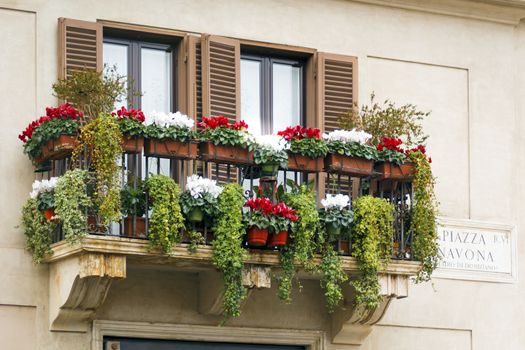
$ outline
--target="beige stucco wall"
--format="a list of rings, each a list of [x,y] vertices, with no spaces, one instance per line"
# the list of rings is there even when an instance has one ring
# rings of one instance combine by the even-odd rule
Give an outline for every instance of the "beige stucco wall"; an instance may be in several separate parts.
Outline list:
[[[0,123],[1,168],[4,175],[0,181],[0,209],[2,220],[0,235],[0,306],[0,349],[88,349],[91,334],[48,332],[48,267],[34,267],[26,251],[22,233],[17,227],[20,207],[27,197],[33,177],[31,165],[24,155],[16,135],[47,106],[57,103],[51,94],[51,85],[57,77],[57,17],[90,20],[104,19],[316,48],[321,51],[359,56],[359,95],[364,103],[373,90],[379,99],[391,98],[400,103],[410,102],[433,113],[425,123],[430,136],[429,147],[438,181],[437,188],[443,216],[516,225],[518,238],[522,236],[525,225],[525,160],[525,141],[521,135],[525,129],[525,23],[514,25],[344,1],[242,1],[238,0],[222,1],[18,1],[0,0],[0,97]],[[492,283],[437,279],[431,284],[412,286],[409,298],[394,302],[385,317],[361,349],[454,349],[463,350],[522,349],[525,345],[525,326],[522,321],[525,308],[524,259],[525,243],[518,239],[518,281],[514,283]],[[217,318],[202,316],[195,311],[196,276],[187,273],[147,272],[139,267],[128,270],[128,279],[115,282],[97,318],[104,319],[206,324],[216,324]],[[321,292],[315,282],[309,280],[293,306],[278,306],[274,290],[258,292],[244,311],[244,315],[231,323],[240,326],[329,330],[329,320],[323,309]],[[1,335],[17,333],[22,341],[13,344],[13,338]]]

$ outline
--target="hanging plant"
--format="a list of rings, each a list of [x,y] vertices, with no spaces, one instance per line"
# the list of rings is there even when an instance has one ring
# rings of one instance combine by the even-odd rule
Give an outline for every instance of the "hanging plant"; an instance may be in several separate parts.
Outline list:
[[[52,254],[53,252],[50,247],[52,241],[52,237],[57,225],[56,220],[47,220],[44,215],[43,212],[38,209],[38,200],[35,198],[29,198],[22,209],[22,224],[26,238],[26,245],[28,249],[32,254],[34,263],[41,263],[43,259]]]
[[[344,271],[342,265],[342,259],[334,249],[332,245],[326,242],[321,251],[322,256],[320,264],[318,268],[322,274],[320,282],[321,286],[324,290],[326,301],[326,305],[329,313],[332,313],[343,299],[343,295],[341,285],[348,280],[348,276]]]
[[[415,163],[416,170],[413,182],[414,195],[413,200],[414,201],[411,213],[410,230],[412,237],[412,249],[415,259],[422,262],[422,268],[417,277],[416,282],[426,281],[430,280],[431,276],[439,261],[439,257],[437,239],[437,230],[436,219],[438,202],[437,203],[434,191],[435,179],[432,174],[430,163],[430,159],[425,154],[425,149],[420,147],[419,149],[411,151],[408,155],[411,161]]]
[[[212,243],[213,247],[213,264],[224,273],[224,294],[223,313],[225,320],[231,317],[236,317],[240,315],[240,308],[242,300],[246,297],[246,290],[242,283],[242,273],[244,266],[244,258],[245,252],[242,247],[242,243],[245,233],[245,229],[242,220],[242,208],[244,204],[243,189],[237,184],[227,184],[218,198],[218,209],[220,214],[213,227],[214,239]]]
[[[77,160],[84,149],[87,150],[87,159],[89,167],[94,169],[96,178],[96,189],[94,194],[95,202],[98,208],[98,213],[103,224],[120,220],[122,215],[120,209],[120,185],[118,160],[122,154],[122,134],[117,120],[110,114],[102,113],[97,117],[90,120],[81,130],[79,147],[75,151],[74,155]]]
[[[175,243],[179,242],[181,238],[181,230],[184,226],[184,219],[182,215],[179,201],[180,199],[180,189],[173,179],[164,175],[156,175],[148,178],[144,184],[152,206],[152,213],[148,224],[150,245],[155,248],[160,248],[163,253],[169,253]]]
[[[354,202],[353,249],[352,255],[357,259],[361,273],[360,278],[352,282],[356,292],[356,305],[371,309],[376,308],[381,301],[380,288],[378,277],[379,271],[387,265],[392,253],[392,241],[394,234],[394,206],[386,200],[369,196],[364,196],[359,198]]]
[[[86,227],[87,223],[86,211],[91,207],[92,202],[87,193],[88,172],[80,169],[77,169],[68,171],[60,177],[55,188],[55,211],[57,220],[62,223],[62,230],[67,241],[71,243],[78,243],[87,233]]]

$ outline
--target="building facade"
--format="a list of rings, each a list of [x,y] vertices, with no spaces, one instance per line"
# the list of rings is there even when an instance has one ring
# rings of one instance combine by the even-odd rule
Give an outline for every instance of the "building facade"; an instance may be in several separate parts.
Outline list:
[[[191,347],[186,341],[199,341],[218,348],[217,343],[261,344],[320,349],[453,349],[464,350],[521,349],[525,347],[523,260],[525,246],[520,238],[525,226],[525,157],[525,141],[520,132],[525,131],[525,2],[517,0],[393,1],[372,0],[282,1],[10,1],[0,1],[0,37],[4,47],[0,54],[1,128],[0,144],[4,150],[0,165],[6,175],[0,183],[2,217],[0,313],[0,348],[4,349],[161,349]],[[25,248],[25,238],[19,226],[20,210],[35,176],[16,135],[47,106],[58,104],[50,86],[73,64],[116,64],[121,71],[136,76],[144,91],[153,91],[139,102],[145,110],[182,110],[190,115],[229,114],[250,116],[265,134],[302,121],[327,129],[333,126],[338,96],[330,96],[330,84],[339,81],[338,92],[351,96],[351,103],[367,103],[371,94],[403,104],[411,103],[432,114],[424,121],[440,205],[442,251],[449,266],[439,269],[431,283],[405,285],[407,276],[414,273],[411,263],[394,263],[390,269],[386,308],[360,318],[350,307],[331,316],[326,312],[318,279],[304,279],[302,291],[295,291],[292,305],[281,304],[274,288],[254,288],[242,309],[242,315],[218,328],[221,318],[215,311],[221,292],[216,273],[198,264],[210,258],[208,252],[189,259],[177,250],[169,260],[147,254],[139,243],[116,244],[95,238],[79,251],[59,244],[51,261],[36,266]],[[487,247],[483,257],[464,251],[462,244],[478,245],[480,236]],[[233,91],[215,89],[221,83],[234,85]],[[499,238],[506,241],[503,249],[495,247]],[[147,345],[128,339],[147,339]],[[342,66],[341,75],[332,76]]]

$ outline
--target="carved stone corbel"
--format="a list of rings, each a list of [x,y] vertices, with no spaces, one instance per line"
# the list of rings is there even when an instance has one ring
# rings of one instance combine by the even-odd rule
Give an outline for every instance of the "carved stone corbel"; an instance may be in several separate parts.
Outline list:
[[[392,300],[404,298],[408,296],[409,276],[404,275],[384,274],[379,274],[379,281],[381,289],[382,301],[378,307],[374,309],[369,309],[362,307],[353,307],[355,297],[355,293],[351,287],[347,287],[344,291],[345,296],[344,309],[336,311],[332,316],[332,342],[337,344],[362,345],[372,330],[372,326],[381,320]]]
[[[112,281],[126,277],[126,257],[122,255],[117,255],[98,253],[87,253],[80,255],[76,255],[53,263],[50,267],[50,279],[49,283],[50,293],[50,320],[51,330],[62,331],[86,332],[89,326],[89,322],[95,314],[97,309],[104,301]]]
[[[212,315],[220,315],[223,311],[223,298],[224,296],[223,277],[221,272],[214,270],[201,272],[199,275],[199,311],[201,314]],[[254,289],[255,288],[259,289],[264,288],[271,288],[271,271],[270,267],[250,264],[245,266],[242,277],[242,282],[244,287],[248,288],[248,294],[243,302],[244,304]]]

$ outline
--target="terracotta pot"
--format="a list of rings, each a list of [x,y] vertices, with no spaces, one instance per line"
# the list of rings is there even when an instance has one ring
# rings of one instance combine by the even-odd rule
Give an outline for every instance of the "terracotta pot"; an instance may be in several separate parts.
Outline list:
[[[191,222],[202,222],[204,217],[204,214],[201,208],[194,208],[189,212],[188,216],[188,220]]]
[[[346,254],[346,255],[350,254],[350,245],[348,240],[339,240],[338,243],[338,252],[342,254]]]
[[[248,231],[247,239],[248,245],[253,246],[262,246],[266,245],[268,238],[269,233],[267,229],[260,229],[255,226],[252,226]]]
[[[407,162],[400,165],[395,164],[390,162],[379,162],[375,167],[375,171],[380,173],[380,179],[389,179],[401,181],[409,181],[414,178],[415,172],[415,164],[411,162]]]
[[[132,154],[141,153],[144,146],[144,138],[140,136],[124,136],[123,143],[123,152],[126,153]]]
[[[273,247],[281,247],[286,245],[287,244],[288,236],[288,231],[282,231],[276,234],[270,234],[268,245],[268,246]]]
[[[54,208],[48,208],[43,211],[45,217],[47,221],[51,221],[55,214]]]
[[[353,157],[343,155],[335,154],[328,154],[324,161],[325,171],[328,172],[342,173],[347,174],[351,176],[358,177],[364,177],[372,175],[374,165],[374,161],[365,158]]]
[[[146,238],[146,221],[144,217],[135,217],[132,216],[124,218],[123,235],[127,237],[142,238]],[[134,225],[134,219],[135,221],[135,228]]]
[[[144,154],[147,156],[154,156],[164,158],[189,159],[195,159],[197,156],[197,143],[193,141],[183,142],[178,141],[169,139],[145,139]]]
[[[43,159],[46,160],[50,159],[53,160],[63,159],[71,155],[73,151],[78,145],[79,143],[76,135],[60,135],[57,139],[49,140],[42,150],[43,152]]]
[[[253,152],[250,152],[248,149],[240,147],[232,146],[215,145],[211,142],[204,142],[200,144],[200,151],[202,160],[206,161],[210,161],[218,163],[227,163],[239,165],[253,165]]]
[[[323,170],[323,164],[324,158],[312,158],[305,156],[292,153],[288,153],[288,166],[289,170],[299,171],[314,172],[319,172]]]

